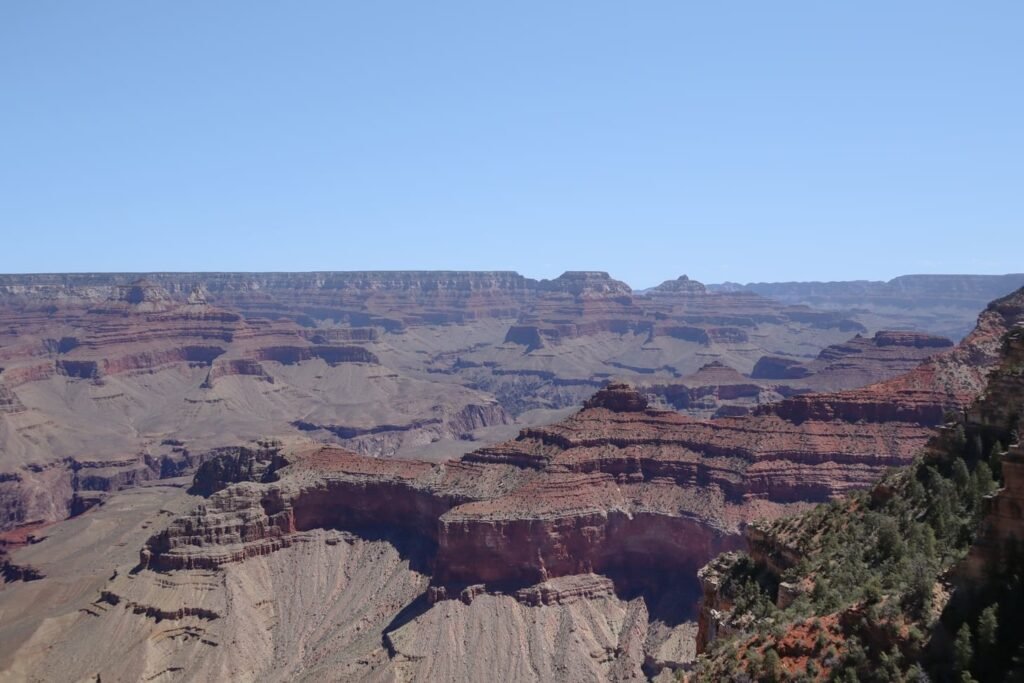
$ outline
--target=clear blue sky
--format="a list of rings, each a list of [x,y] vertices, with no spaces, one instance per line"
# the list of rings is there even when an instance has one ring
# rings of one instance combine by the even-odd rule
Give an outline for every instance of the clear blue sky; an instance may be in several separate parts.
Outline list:
[[[913,272],[1010,272],[1024,269],[1024,2],[999,2],[760,2],[261,2],[30,1],[0,3],[0,272],[131,270],[507,269],[546,278],[567,269],[603,269],[639,288],[685,272],[703,281],[882,278]]]

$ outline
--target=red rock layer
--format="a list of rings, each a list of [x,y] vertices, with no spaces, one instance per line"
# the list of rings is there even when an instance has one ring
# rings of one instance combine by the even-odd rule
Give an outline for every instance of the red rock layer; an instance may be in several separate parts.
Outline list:
[[[407,325],[463,322],[485,318],[516,318],[525,303],[539,291],[539,283],[512,272],[433,272],[397,271],[393,272],[250,273],[157,273],[148,275],[147,280],[164,288],[175,301],[182,301],[200,287],[203,300],[240,311],[245,317],[309,319],[329,319],[355,327],[376,326],[397,330]],[[78,274],[74,275],[44,275],[0,276],[0,294],[12,302],[45,302],[62,305],[72,302],[99,302],[108,297],[111,290],[127,285],[138,277],[130,274]]]
[[[772,414],[793,422],[812,420],[833,420],[849,422],[901,421],[929,426],[942,425],[946,411],[966,409],[984,390],[988,375],[999,362],[1003,335],[1024,318],[1024,295],[1018,292],[993,304],[979,316],[977,327],[956,347],[932,356],[909,372],[889,380],[858,389],[828,394],[797,396],[759,410],[761,415]]]
[[[26,382],[41,381],[55,374],[72,378],[102,381],[103,376],[147,371],[174,363],[212,366],[208,384],[227,374],[266,375],[258,362],[270,360],[288,364],[319,357],[331,364],[347,362],[378,363],[376,356],[359,345],[334,343],[345,336],[350,338],[373,335],[338,334],[328,331],[314,335],[288,321],[245,319],[237,313],[211,306],[195,291],[187,303],[177,303],[166,290],[145,280],[129,285],[115,287],[110,299],[88,308],[72,306],[60,307],[62,319],[58,325],[53,319],[54,310],[44,306],[3,309],[0,318],[19,334],[0,350],[2,364],[0,406],[8,410],[17,405],[10,396],[11,390]],[[62,326],[74,330],[74,335],[55,339],[45,335]]]
[[[258,273],[152,274],[139,281],[127,274],[42,275],[0,276],[0,295],[10,308],[83,309],[114,315],[129,309],[151,313],[171,311],[175,304],[216,305],[238,312],[246,318],[287,319],[311,325],[317,320],[329,320],[356,328],[380,328],[398,332],[411,325],[461,323],[488,318],[518,319],[505,336],[508,342],[535,348],[546,343],[604,332],[667,336],[700,343],[745,344],[752,329],[763,323],[794,323],[813,327],[857,331],[865,328],[842,315],[799,307],[786,307],[751,292],[708,293],[702,284],[682,277],[637,296],[627,285],[602,272],[569,272],[552,280],[535,281],[510,272],[377,272],[265,274]]]
[[[659,337],[667,337],[708,345],[713,343],[745,344],[758,325],[795,323],[825,329],[832,328],[850,332],[865,331],[862,325],[836,313],[813,311],[805,307],[786,307],[753,293],[707,293],[701,284],[689,280],[670,283],[648,291],[644,296],[632,295],[626,286],[617,287],[607,274],[590,274],[584,285],[545,291],[526,308],[506,336],[506,341],[534,348],[568,339],[604,332],[646,334],[650,342]]]

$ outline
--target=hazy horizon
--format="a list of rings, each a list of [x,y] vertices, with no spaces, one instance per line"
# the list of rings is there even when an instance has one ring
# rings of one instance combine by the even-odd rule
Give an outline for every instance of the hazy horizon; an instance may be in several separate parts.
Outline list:
[[[232,274],[263,274],[267,273],[290,274],[379,272],[384,273],[410,272],[415,273],[449,273],[512,272],[533,280],[551,280],[568,271],[563,271],[551,276],[537,276],[512,269],[459,269],[445,268],[429,269],[414,268],[410,269],[388,269],[300,270],[296,271],[276,270],[257,271],[253,270],[214,270],[192,271],[183,270],[163,271],[116,271],[12,272],[0,273],[0,277],[10,276],[101,275],[125,275],[142,277],[148,275],[211,274],[225,273]],[[601,271],[594,269],[582,269],[586,271],[606,272],[612,279],[624,282],[635,291],[647,290],[669,280],[674,280],[684,275],[705,285],[716,286],[729,284],[740,285],[803,283],[872,282],[889,282],[900,277],[926,277],[930,276],[955,278],[972,277],[1006,277],[1024,274],[1020,272],[992,273],[904,273],[888,278],[871,279],[867,278],[854,278],[839,280],[798,280],[746,281],[726,280],[713,282],[700,280],[686,273],[662,279],[652,283],[637,284],[616,276],[615,272]]]

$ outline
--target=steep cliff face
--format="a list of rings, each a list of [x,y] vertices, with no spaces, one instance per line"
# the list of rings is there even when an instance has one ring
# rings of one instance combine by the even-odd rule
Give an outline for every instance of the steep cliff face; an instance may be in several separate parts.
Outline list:
[[[840,344],[831,345],[822,350],[815,360],[803,366],[813,374],[802,384],[817,391],[826,391],[864,386],[909,372],[926,359],[946,351],[955,345],[947,338],[922,333],[899,331],[880,331],[869,337],[860,335]]]
[[[351,362],[376,363],[378,359],[363,347],[311,343],[295,324],[245,320],[237,313],[208,305],[203,298],[191,297],[185,302],[176,302],[167,290],[147,280],[141,280],[129,285],[114,285],[109,300],[89,307],[66,306],[61,308],[63,329],[74,329],[74,336],[37,339],[33,333],[53,328],[52,311],[35,300],[19,311],[1,311],[20,331],[19,339],[2,350],[5,383],[12,388],[31,381],[40,381],[56,374],[75,379],[87,379],[99,383],[111,375],[152,372],[171,364],[209,367],[217,362],[219,375],[231,368],[258,373],[258,361],[294,362],[320,357],[331,363]]]
[[[570,272],[550,281],[535,281],[513,272],[368,271],[362,272],[272,273],[151,273],[142,275],[146,282],[163,288],[179,303],[194,295],[216,305],[242,308],[248,314],[269,315],[300,307],[313,317],[374,317],[373,308],[405,308],[413,324],[434,318],[452,321],[462,318],[487,315],[514,319],[523,303],[543,291],[560,291],[574,295],[586,290],[616,295],[630,294],[629,287],[600,272]],[[888,316],[900,308],[908,318],[938,323],[942,330],[924,325],[922,329],[952,337],[940,311],[956,308],[958,336],[968,332],[977,312],[988,302],[1024,284],[1024,274],[1000,276],[947,275],[898,277],[888,282],[775,283],[710,287],[711,292],[748,291],[791,304],[846,311],[864,306]],[[116,290],[128,294],[141,274],[85,273],[75,274],[0,275],[0,296],[15,304],[42,301],[63,306],[71,302],[102,303]],[[702,285],[683,276],[646,291],[653,296],[666,293],[692,295],[707,291]],[[401,324],[403,316],[379,315],[379,319]],[[424,312],[435,301],[436,311]]]
[[[115,312],[121,304],[148,308],[185,302],[209,304],[240,311],[245,317],[290,318],[312,324],[326,320],[353,326],[374,326],[397,333],[409,326],[466,323],[492,318],[522,320],[505,335],[510,342],[530,344],[531,335],[540,330],[549,340],[610,331],[670,335],[688,327],[701,338],[737,343],[745,342],[752,325],[763,324],[800,323],[823,329],[834,327],[848,331],[864,328],[839,315],[795,307],[781,313],[777,304],[752,294],[715,295],[702,302],[693,295],[706,293],[703,285],[684,277],[649,291],[651,297],[633,297],[629,287],[601,272],[569,272],[552,280],[535,281],[510,272],[373,272],[278,274],[243,273],[149,274],[138,283],[131,274],[37,275],[0,277],[0,292],[10,305],[77,305]],[[682,318],[678,323],[660,324],[665,314]],[[104,299],[116,302],[96,305]]]

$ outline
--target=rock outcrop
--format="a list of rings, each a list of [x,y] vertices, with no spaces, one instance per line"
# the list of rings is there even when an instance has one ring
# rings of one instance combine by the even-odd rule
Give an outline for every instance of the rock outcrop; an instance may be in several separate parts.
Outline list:
[[[248,446],[224,447],[207,454],[197,469],[190,492],[204,496],[208,496],[227,487],[228,485],[245,481],[260,482],[268,482],[274,480],[276,471],[289,463],[282,453],[282,443],[273,441],[264,441]]]
[[[643,412],[648,406],[647,400],[641,394],[628,384],[620,383],[611,383],[595,394],[592,398],[585,402],[584,407],[590,409],[605,409],[614,412]]]

